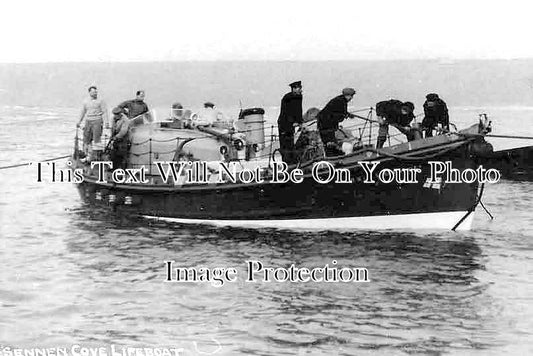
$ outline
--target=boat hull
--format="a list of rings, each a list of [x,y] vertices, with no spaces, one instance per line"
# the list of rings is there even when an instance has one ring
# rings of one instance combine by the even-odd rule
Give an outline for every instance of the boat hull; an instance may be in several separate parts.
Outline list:
[[[88,179],[78,185],[81,196],[92,203],[111,206],[115,211],[138,214],[143,216],[184,223],[214,224],[219,226],[272,227],[295,229],[376,229],[452,229],[477,203],[478,182],[468,183],[428,183],[430,168],[426,161],[405,161],[375,156],[380,162],[380,168],[419,168],[421,172],[414,183],[383,183],[376,179],[376,183],[364,183],[365,173],[357,162],[361,157],[344,158],[330,161],[348,168],[352,178],[350,183],[334,183],[322,184],[309,174],[305,176],[301,183],[268,183],[248,184],[210,184],[191,186],[139,186],[108,184],[98,184]],[[475,161],[469,158],[468,144],[463,144],[432,158],[438,161],[450,161],[455,169],[477,168]],[[457,229],[469,229],[473,214],[469,214]]]

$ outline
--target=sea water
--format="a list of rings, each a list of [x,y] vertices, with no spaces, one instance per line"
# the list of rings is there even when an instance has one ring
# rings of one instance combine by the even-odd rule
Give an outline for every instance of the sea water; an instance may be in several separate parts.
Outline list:
[[[504,181],[486,187],[483,202],[496,219],[491,221],[483,209],[477,208],[472,231],[463,233],[447,231],[345,231],[301,232],[277,230],[252,230],[171,224],[118,215],[107,209],[92,208],[81,200],[74,184],[37,182],[35,166],[0,170],[0,353],[17,348],[60,349],[73,356],[84,350],[99,350],[109,356],[128,356],[138,348],[142,355],[164,349],[173,356],[179,351],[187,356],[210,353],[218,355],[385,355],[425,354],[478,355],[519,355],[533,353],[533,256],[533,183]],[[0,166],[35,161],[71,153],[78,108],[6,106],[0,109]],[[292,265],[314,269],[329,264],[334,260],[341,266],[368,270],[368,283],[289,282],[248,283],[242,278],[218,288],[209,283],[168,283],[165,261],[172,261],[176,267],[235,268],[238,274],[246,274],[246,261],[260,261],[264,266],[286,268]],[[477,122],[479,112],[486,111],[492,119],[495,134],[533,135],[533,129],[522,122],[533,119],[533,109],[516,107],[451,108],[452,119],[460,128]],[[493,139],[494,147],[511,148],[520,142]],[[277,108],[267,108],[266,118],[273,124],[278,114]],[[238,107],[221,108],[230,115],[237,115]]]

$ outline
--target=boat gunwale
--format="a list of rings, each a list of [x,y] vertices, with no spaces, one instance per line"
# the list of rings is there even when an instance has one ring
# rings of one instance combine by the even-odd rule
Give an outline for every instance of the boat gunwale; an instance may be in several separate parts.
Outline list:
[[[84,175],[84,182],[100,186],[103,188],[111,188],[121,190],[130,190],[152,192],[156,191],[161,193],[174,192],[187,192],[207,190],[236,189],[247,187],[248,188],[257,186],[274,185],[281,184],[267,181],[260,183],[253,182],[249,183],[233,183],[229,182],[219,183],[198,183],[183,185],[171,185],[170,183],[158,184],[151,183],[146,184],[130,183],[127,184],[103,182],[97,182],[98,178],[94,176]],[[363,161],[368,162],[379,161],[386,162],[398,159],[381,155],[378,150],[369,148],[363,148],[347,156],[327,157],[321,157],[305,163],[305,165],[295,168],[304,168],[319,162],[323,161],[331,163],[337,162],[337,166],[347,169],[362,168],[357,163]],[[407,156],[416,153],[426,153],[443,151],[443,154],[456,149],[476,139],[474,138],[461,136],[461,133],[452,133],[447,135],[456,135],[450,141],[421,147],[417,149],[398,151],[395,152],[389,148],[383,150],[384,153],[405,154],[407,158],[417,159],[416,158]],[[372,152],[372,156],[361,159],[354,158],[359,156],[363,156],[368,152]],[[313,177],[309,170],[301,178],[308,178]],[[344,163],[347,159],[353,161],[349,163]],[[408,143],[402,143],[391,147],[407,144]],[[424,157],[419,159],[424,162]],[[289,184],[292,182],[288,182],[284,184]]]

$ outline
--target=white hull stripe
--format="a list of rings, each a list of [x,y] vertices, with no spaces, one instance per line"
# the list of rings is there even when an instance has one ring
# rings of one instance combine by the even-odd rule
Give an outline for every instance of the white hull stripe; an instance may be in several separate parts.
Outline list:
[[[259,220],[220,220],[198,219],[189,219],[166,217],[159,217],[146,215],[143,217],[152,219],[185,224],[206,224],[218,226],[228,226],[252,228],[273,228],[307,230],[345,230],[350,229],[373,230],[400,229],[444,229],[451,230],[467,212],[465,211],[455,211],[453,212],[423,213],[391,215],[333,218],[307,219]],[[473,211],[461,224],[456,230],[471,230],[474,213]]]

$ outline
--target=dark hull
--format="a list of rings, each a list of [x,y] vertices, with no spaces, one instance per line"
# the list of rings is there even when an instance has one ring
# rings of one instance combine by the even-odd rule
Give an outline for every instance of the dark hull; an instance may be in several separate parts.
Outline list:
[[[81,196],[91,203],[110,206],[116,211],[139,214],[145,216],[175,219],[184,222],[241,224],[239,222],[253,221],[262,226],[267,226],[266,222],[280,222],[280,226],[308,226],[315,225],[322,226],[323,222],[340,221],[357,217],[362,218],[421,215],[424,219],[429,219],[432,213],[453,213],[452,220],[442,226],[452,229],[454,223],[476,204],[478,183],[437,184],[431,185],[425,184],[429,174],[429,166],[425,159],[405,161],[379,155],[375,153],[370,158],[368,152],[331,160],[336,166],[349,168],[353,183],[337,183],[319,184],[309,173],[302,183],[285,183],[200,185],[176,187],[172,186],[143,186],[98,184],[88,177],[78,186]],[[377,180],[375,184],[362,183],[364,172],[356,162],[363,160],[380,160],[379,169],[417,167],[423,169],[415,184],[382,183]],[[431,152],[432,160],[451,161],[454,167],[460,169],[477,167],[469,155],[468,142],[455,142],[450,147],[437,142],[429,151],[425,142],[418,151]],[[381,223],[377,220],[368,219],[361,225],[352,220],[350,226],[366,228]],[[440,226],[439,222],[421,221],[424,227]],[[408,227],[400,222],[392,226]],[[409,152],[417,151],[410,146]],[[292,225],[291,220],[300,222]],[[387,228],[383,225],[374,228]]]

